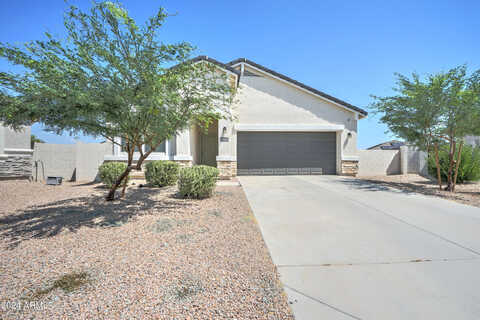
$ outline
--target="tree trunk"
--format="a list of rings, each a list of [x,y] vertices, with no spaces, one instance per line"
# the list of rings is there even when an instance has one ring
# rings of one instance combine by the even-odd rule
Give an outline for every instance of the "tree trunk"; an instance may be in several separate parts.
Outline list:
[[[127,166],[125,170],[119,177],[111,188],[106,198],[107,201],[113,201],[115,197],[115,193],[117,188],[121,185],[122,181],[124,181],[124,183],[121,198],[125,193],[126,185],[128,180],[128,176],[130,172],[132,169],[133,156],[134,152],[134,148],[130,148],[130,146],[128,142],[127,143],[127,147],[126,145],[128,155]]]
[[[450,139],[449,156],[449,164],[447,176],[447,186],[445,190],[448,191],[452,191],[453,185],[453,169],[455,161],[454,156],[456,149],[456,142],[452,139],[451,141]]]
[[[123,198],[125,195],[125,193],[128,181],[128,177],[124,179],[123,182],[122,191],[120,197],[121,198]]]
[[[128,174],[123,180],[123,186],[122,191],[120,197],[121,198],[123,198],[125,194],[126,189],[128,181]],[[134,148],[133,150],[129,150],[128,159],[127,167],[131,167],[133,160]]]
[[[442,184],[441,173],[440,169],[439,158],[438,143],[436,143],[434,144],[435,154],[435,159],[437,171],[437,180],[439,185],[439,189],[442,190]]]
[[[453,182],[452,191],[453,193],[455,190],[455,188],[457,180],[458,173],[459,167],[461,160],[461,154],[464,142],[462,141],[461,141],[458,152],[456,163],[455,173]]]
[[[144,160],[150,155],[150,153],[158,147],[160,143],[153,147],[150,151],[146,153],[141,155],[137,162],[135,166],[132,166],[134,152],[134,148],[127,146],[128,152],[128,162],[126,170],[122,173],[110,190],[106,198],[107,201],[111,201],[114,200],[115,194],[116,189],[120,186],[125,179],[121,196],[119,197],[124,197],[125,193],[127,178],[129,174],[132,169],[140,170]]]
[[[121,185],[122,181],[127,178],[129,174],[132,169],[132,166],[127,166],[126,170],[122,173],[111,188],[106,198],[107,201],[113,201],[115,196],[115,192],[117,188]]]

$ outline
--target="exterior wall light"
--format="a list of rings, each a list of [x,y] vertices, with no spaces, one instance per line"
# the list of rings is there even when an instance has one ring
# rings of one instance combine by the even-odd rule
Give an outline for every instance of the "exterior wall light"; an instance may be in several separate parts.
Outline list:
[[[222,134],[220,138],[220,142],[229,142],[229,138],[227,136],[226,138],[227,129],[225,125],[222,129]]]

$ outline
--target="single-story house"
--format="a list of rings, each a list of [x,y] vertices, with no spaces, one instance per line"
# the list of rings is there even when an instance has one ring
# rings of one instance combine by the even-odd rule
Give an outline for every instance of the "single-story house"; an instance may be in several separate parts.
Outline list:
[[[393,140],[385,142],[373,146],[366,149],[369,150],[400,150],[400,147],[406,145],[405,142],[397,140]]]
[[[19,131],[15,131],[0,124],[0,179],[23,178],[30,178],[32,174],[32,159],[33,151],[31,148],[31,127],[25,127]]]
[[[194,61],[213,63],[229,75],[232,84],[238,86],[238,92],[232,110],[236,120],[220,120],[210,127],[207,134],[195,126],[188,129],[162,144],[148,159],[153,160],[171,160],[178,161],[187,166],[198,164],[217,166],[220,170],[222,179],[238,175],[289,174],[326,174],[355,175],[358,170],[357,133],[357,121],[367,116],[366,111],[242,57],[225,64],[206,56],[199,56]],[[105,155],[104,161],[125,161],[127,156],[118,145],[113,145],[111,154]]]

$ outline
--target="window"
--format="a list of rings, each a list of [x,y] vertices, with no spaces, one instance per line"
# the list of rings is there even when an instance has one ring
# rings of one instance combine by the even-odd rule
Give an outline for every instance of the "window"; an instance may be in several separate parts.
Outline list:
[[[121,152],[127,152],[126,147],[126,143],[125,139],[122,138],[121,141]],[[138,152],[139,151],[137,146],[135,146],[135,152]]]
[[[165,153],[166,151],[166,144],[164,140],[154,151],[154,152]],[[145,152],[148,152],[150,150],[150,146],[146,145],[144,147]]]
[[[153,151],[156,153],[166,153],[166,142],[164,141]],[[127,152],[126,147],[126,143],[124,139],[122,137],[121,142],[121,146],[120,151],[123,152]],[[150,147],[146,145],[144,145],[142,149],[144,152],[148,152],[150,149]],[[137,146],[135,148],[135,152],[139,152],[139,150]]]

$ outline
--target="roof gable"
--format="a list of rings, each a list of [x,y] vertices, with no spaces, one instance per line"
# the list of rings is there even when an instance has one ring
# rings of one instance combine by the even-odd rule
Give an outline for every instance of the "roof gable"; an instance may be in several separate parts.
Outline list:
[[[289,77],[267,68],[252,61],[245,58],[240,58],[225,64],[228,66],[233,67],[239,64],[244,63],[254,68],[269,74],[273,76],[289,83],[293,85],[301,88],[313,94],[340,105],[349,110],[359,114],[363,116],[367,116],[368,112],[360,108],[350,104],[344,101],[327,94],[321,91],[306,85]]]
[[[238,76],[240,76],[240,71],[237,70],[231,66],[218,61],[214,59],[204,55],[200,56],[198,56],[187,61],[192,62],[206,61],[211,63],[221,68],[237,75]]]

